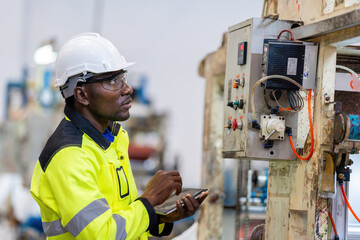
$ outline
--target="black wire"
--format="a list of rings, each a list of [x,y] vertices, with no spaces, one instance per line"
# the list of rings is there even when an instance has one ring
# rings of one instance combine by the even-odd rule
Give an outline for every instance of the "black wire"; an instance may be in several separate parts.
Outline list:
[[[271,109],[271,107],[266,96],[267,94],[266,93],[266,89],[264,86],[264,100],[268,109]]]

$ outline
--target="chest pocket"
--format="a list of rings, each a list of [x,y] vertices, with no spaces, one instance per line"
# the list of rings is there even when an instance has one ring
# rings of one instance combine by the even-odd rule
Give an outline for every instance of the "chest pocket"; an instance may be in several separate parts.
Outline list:
[[[120,168],[116,168],[116,170],[119,186],[120,198],[122,199],[128,196],[129,196],[129,183],[124,170],[122,166],[118,167]]]

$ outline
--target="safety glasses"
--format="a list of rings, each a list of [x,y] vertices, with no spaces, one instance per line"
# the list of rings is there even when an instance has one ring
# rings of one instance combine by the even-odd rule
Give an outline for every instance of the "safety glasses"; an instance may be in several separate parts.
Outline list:
[[[111,91],[114,91],[119,90],[124,88],[127,83],[127,71],[122,71],[120,72],[105,78],[101,78],[101,76],[95,76],[80,82],[80,83],[84,84],[88,83],[92,83],[101,82],[104,89]]]

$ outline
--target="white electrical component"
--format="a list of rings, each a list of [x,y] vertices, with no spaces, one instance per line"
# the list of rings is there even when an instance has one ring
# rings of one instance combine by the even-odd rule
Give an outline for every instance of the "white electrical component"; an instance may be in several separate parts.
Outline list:
[[[270,140],[284,140],[285,130],[286,129],[285,122],[285,117],[283,116],[278,116],[274,114],[269,114],[271,115],[262,115],[261,117],[260,124],[260,128],[261,130],[259,131],[260,135],[260,139],[265,141]]]

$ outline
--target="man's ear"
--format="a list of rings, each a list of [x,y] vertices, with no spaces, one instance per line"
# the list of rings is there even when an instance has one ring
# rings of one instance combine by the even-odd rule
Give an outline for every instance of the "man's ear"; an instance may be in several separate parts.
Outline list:
[[[74,97],[76,100],[77,101],[81,104],[85,106],[87,106],[89,104],[88,99],[88,94],[85,87],[83,86],[76,86],[74,90]]]

